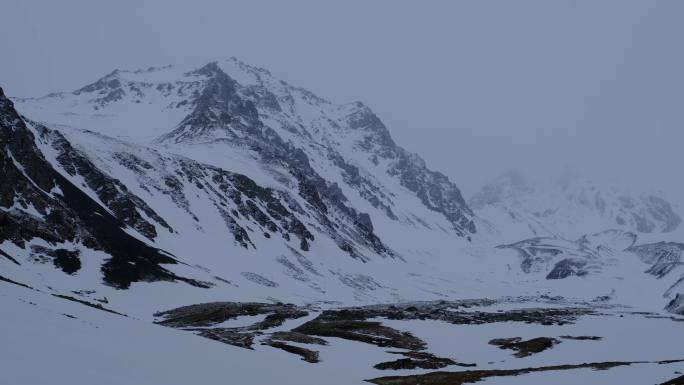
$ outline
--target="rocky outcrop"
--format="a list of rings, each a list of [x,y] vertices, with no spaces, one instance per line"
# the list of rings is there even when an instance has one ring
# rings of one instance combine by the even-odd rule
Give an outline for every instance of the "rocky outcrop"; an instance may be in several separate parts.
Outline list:
[[[474,366],[476,365],[460,364],[449,358],[439,357],[427,352],[407,351],[409,352],[397,352],[389,351],[388,353],[403,355],[406,357],[391,361],[384,362],[374,365],[374,369],[385,370],[400,370],[404,369],[408,370],[415,369],[439,369],[450,365],[469,366]]]
[[[642,262],[651,265],[646,272],[660,278],[664,277],[675,268],[682,264],[682,254],[684,251],[684,243],[668,242],[657,242],[659,243],[644,244],[631,247],[627,250],[636,254]]]
[[[678,293],[668,304],[666,307],[666,310],[673,313],[681,315],[684,315],[684,294]]]
[[[172,141],[178,143],[190,140],[212,139],[218,136],[233,139],[240,139],[251,131],[259,130],[262,125],[258,117],[258,113],[252,101],[245,99],[238,94],[239,84],[219,68],[217,62],[212,62],[190,74],[203,76],[207,78],[201,93],[192,102],[194,109],[173,131],[160,137],[158,141]]]
[[[291,304],[245,303],[235,302],[213,302],[191,305],[155,313],[154,316],[158,318],[156,323],[165,326],[191,331],[205,338],[244,348],[251,349],[255,338],[261,331],[280,326],[287,320],[300,318],[305,316],[309,313],[301,308]],[[294,334],[283,333],[279,334],[274,333],[266,342],[271,346],[300,355],[309,362],[317,362],[317,353],[306,349],[299,349],[281,341],[286,340],[299,342]],[[264,315],[264,319],[250,325],[235,327],[225,327],[219,325],[222,323],[243,316],[255,316]]]
[[[515,350],[515,357],[521,358],[542,352],[553,347],[554,346],[561,343],[561,341],[554,338],[546,337],[539,337],[527,340],[524,340],[518,336],[513,338],[507,338],[493,339],[489,341],[489,344],[497,346],[501,349]]]
[[[566,278],[570,276],[583,276],[589,273],[583,269],[588,262],[569,258],[561,260],[555,264],[553,268],[546,277],[546,279],[561,279]]]
[[[476,233],[477,229],[473,221],[473,213],[465,202],[459,189],[445,175],[428,169],[425,164],[424,160],[415,154],[411,154],[402,149],[398,149],[398,161],[388,170],[389,174],[399,177],[402,185],[415,193],[424,205],[430,209],[444,215],[452,224],[455,231],[462,236]]]
[[[418,338],[407,332],[402,332],[390,327],[382,325],[381,322],[344,318],[338,318],[336,313],[331,313],[325,312],[315,319],[292,330],[296,332],[315,336],[328,337],[335,337],[372,344],[381,347],[390,347],[407,349],[412,350],[421,350],[425,348],[425,343]]]
[[[292,304],[282,304],[226,302],[211,302],[186,306],[170,310],[155,313],[155,317],[161,318],[156,323],[163,325],[177,328],[198,327],[209,327],[242,316],[267,315],[265,320],[248,327],[253,330],[260,330],[281,325],[285,320],[305,317],[308,313],[302,309]]]
[[[52,147],[57,153],[56,158],[61,169],[72,177],[80,177],[89,189],[94,192],[100,201],[115,214],[118,219],[139,232],[152,241],[157,235],[157,230],[154,223],[161,226],[170,232],[174,231],[163,218],[146,204],[142,199],[128,191],[128,189],[122,182],[99,169],[83,154],[74,148],[68,140],[60,133],[37,123],[31,122],[42,139],[49,141]]]
[[[589,235],[584,235],[575,241],[566,240],[561,238],[541,237],[527,239],[511,244],[496,246],[500,249],[513,249],[519,254],[521,270],[526,273],[543,272],[550,268],[547,273],[546,279],[562,279],[572,276],[584,276],[591,272],[600,270],[606,259],[613,257],[617,253],[631,250],[636,240],[636,234],[621,230],[608,230]]]
[[[315,211],[319,221],[342,250],[357,258],[368,259],[354,244],[363,245],[375,253],[393,257],[393,253],[374,233],[370,217],[345,204],[346,198],[335,188],[333,183],[327,181],[314,170],[306,153],[289,142],[285,142],[277,132],[262,123],[254,102],[244,95],[241,87],[215,63],[210,63],[193,73],[207,78],[201,93],[192,100],[193,110],[173,131],[158,138],[157,142],[194,143],[206,141],[228,140],[235,145],[248,147],[260,156],[261,161],[267,164],[284,168],[297,181],[299,195],[306,200]],[[313,238],[301,225],[295,225],[297,231],[301,233],[302,250],[308,250],[308,244]],[[243,232],[239,241],[244,247],[250,243]],[[257,216],[253,217],[263,225],[266,218]]]

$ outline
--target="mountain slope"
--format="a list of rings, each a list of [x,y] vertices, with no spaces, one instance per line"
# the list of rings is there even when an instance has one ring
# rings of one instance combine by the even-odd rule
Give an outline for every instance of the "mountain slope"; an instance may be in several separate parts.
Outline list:
[[[363,104],[335,105],[308,92],[271,78],[270,74],[232,59],[194,69],[159,68],[140,71],[116,71],[77,91],[15,101],[33,120],[18,115],[10,105],[3,115],[22,124],[37,157],[44,159],[37,169],[52,169],[54,177],[70,184],[83,202],[82,213],[104,211],[133,242],[99,233],[95,236],[124,248],[134,243],[158,250],[163,259],[142,256],[140,261],[116,257],[115,252],[75,237],[52,239],[44,234],[28,234],[22,226],[60,227],[52,222],[45,226],[45,211],[35,213],[35,224],[12,223],[25,239],[4,239],[0,247],[9,257],[8,279],[93,301],[105,300],[115,309],[145,317],[149,310],[138,299],[162,289],[176,294],[164,297],[165,307],[180,306],[184,298],[216,298],[236,289],[238,297],[353,301],[374,301],[404,298],[428,298],[441,292],[433,277],[438,275],[445,285],[453,271],[444,271],[440,262],[452,260],[476,231],[471,214],[457,187],[442,174],[428,170],[423,159],[397,146],[380,120]],[[190,282],[191,289],[176,285],[138,285],[157,280]],[[153,265],[143,272],[128,271],[145,263]],[[240,84],[227,74],[228,70],[247,85]],[[13,212],[14,206],[7,204],[0,209]],[[399,288],[392,283],[408,279]],[[164,264],[156,274],[151,267]],[[104,226],[96,220],[91,226]],[[425,240],[416,244],[413,237]]]
[[[398,188],[411,191],[417,204],[442,215],[448,221],[441,226],[451,227],[459,236],[475,233],[471,211],[465,203],[457,187],[441,174],[427,169],[423,160],[397,146],[378,117],[362,103],[335,105],[306,91],[273,78],[268,71],[249,66],[234,59],[224,61],[210,63],[198,69],[183,70],[174,67],[154,68],[142,71],[115,71],[94,83],[71,93],[52,94],[42,98],[18,100],[20,107],[28,115],[40,120],[94,130],[109,136],[161,144],[173,151],[227,169],[240,168],[222,156],[225,151],[239,153],[248,164],[256,157],[269,166],[280,165],[290,174],[296,167],[309,182],[321,184],[320,177],[326,180],[328,186],[318,186],[321,192],[328,190],[342,200],[348,199],[363,212],[378,211],[391,220],[411,221],[414,216],[425,216],[420,212],[401,213],[393,198]]]
[[[681,232],[677,232],[681,220],[671,204],[660,196],[647,194],[630,194],[613,187],[601,186],[583,178],[565,177],[552,183],[532,185],[518,171],[509,171],[488,184],[469,200],[480,220],[488,224],[488,229],[499,250],[514,250],[519,260],[520,271],[538,279],[572,281],[590,276],[614,276],[635,283],[645,280],[649,282],[641,290],[651,292],[655,296],[661,295],[669,302],[668,309],[675,309],[677,293],[682,290],[682,243],[674,241],[666,242],[662,240],[677,240]],[[652,243],[635,244],[645,240]]]
[[[202,283],[177,276],[160,265],[178,263],[171,255],[148,245],[124,231],[124,223],[56,171],[34,144],[34,136],[14,109],[12,104],[0,90],[0,142],[3,148],[0,160],[2,165],[3,185],[1,206],[5,207],[0,214],[1,243],[8,241],[25,248],[26,242],[38,238],[57,248],[39,248],[42,254],[64,269],[63,263],[71,263],[78,271],[80,248],[70,250],[59,246],[73,245],[106,252],[110,257],[101,267],[104,282],[115,287],[127,288],[134,281],[182,280],[200,287]],[[134,205],[126,196],[115,203]],[[19,264],[16,260],[3,250],[3,255]]]

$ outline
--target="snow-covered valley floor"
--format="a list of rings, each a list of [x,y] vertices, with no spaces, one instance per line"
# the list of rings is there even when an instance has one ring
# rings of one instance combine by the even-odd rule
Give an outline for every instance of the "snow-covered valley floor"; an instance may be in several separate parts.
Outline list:
[[[249,326],[269,319],[272,309],[261,315],[233,316],[232,311],[246,305],[227,303],[231,310],[203,312],[202,307],[193,308],[191,313],[175,313],[157,318],[157,322],[173,320],[164,326],[140,319],[111,313],[2,280],[0,294],[0,304],[3,310],[3,332],[0,337],[3,384],[177,384],[222,382],[232,384],[358,384],[368,380],[380,384],[456,384],[480,382],[490,384],[661,384],[684,373],[684,353],[681,348],[681,330],[684,318],[666,314],[648,313],[621,306],[569,301],[558,298],[510,298],[445,302],[426,302],[338,309],[298,306],[287,309],[297,318],[288,319],[276,326],[250,331]],[[251,349],[202,338],[187,322],[210,328],[229,328],[240,333],[255,334]],[[266,344],[274,338],[286,339],[285,345],[318,352],[317,362],[307,362],[298,355]],[[374,365],[393,362],[400,367],[434,365],[435,359],[451,359],[453,363],[443,367],[379,370]],[[495,345],[493,339],[514,338],[523,345],[505,348]],[[438,371],[462,376],[431,381],[429,377]],[[537,337],[546,337],[553,346],[524,344]],[[293,335],[310,337],[313,341],[292,341]],[[411,352],[427,353],[432,358],[418,355],[410,356]]]

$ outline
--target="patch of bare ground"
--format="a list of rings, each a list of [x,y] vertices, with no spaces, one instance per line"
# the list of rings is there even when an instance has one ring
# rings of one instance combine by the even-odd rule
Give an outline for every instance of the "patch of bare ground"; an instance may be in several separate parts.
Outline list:
[[[560,336],[561,339],[571,340],[590,341],[598,341],[602,340],[602,337],[596,336],[575,336],[563,335],[565,336]]]
[[[554,338],[544,337],[539,337],[527,340],[523,340],[519,337],[515,337],[513,338],[505,338],[493,339],[488,342],[491,345],[497,346],[501,349],[516,350],[515,356],[519,358],[525,357],[542,352],[562,342]]]
[[[195,332],[200,336],[228,344],[244,348],[251,349],[256,335],[260,335],[265,330],[282,325],[287,319],[297,319],[305,316],[309,313],[296,305],[278,303],[274,304],[264,303],[214,302],[186,306],[166,311],[156,313],[155,317],[162,318],[155,323],[162,325]],[[223,327],[213,327],[223,322],[243,316],[254,316],[256,315],[266,315],[263,320],[247,326],[229,328]]]
[[[477,366],[475,364],[467,364],[459,363],[449,358],[438,357],[430,353],[426,352],[410,351],[406,352],[388,351],[388,353],[402,355],[406,358],[397,359],[393,361],[383,362],[375,365],[374,368],[381,370],[422,369],[439,369],[453,365],[467,367]]]
[[[311,363],[319,363],[319,352],[305,348],[288,344],[280,341],[276,341],[268,339],[261,344],[266,345],[300,356],[302,360]]]
[[[414,350],[421,350],[425,348],[425,342],[408,332],[404,332],[382,325],[381,322],[349,319],[341,319],[331,315],[331,313],[324,312],[317,318],[297,327],[292,331],[304,334],[322,337],[336,337],[375,345],[381,347],[390,347]]]
[[[425,374],[404,376],[392,376],[382,377],[366,380],[367,382],[379,385],[458,385],[476,383],[491,377],[510,377],[539,372],[558,371],[588,368],[596,370],[605,370],[621,366],[627,366],[636,364],[659,363],[662,362],[638,361],[633,362],[602,362],[548,366],[532,368],[510,369],[486,370],[478,370],[455,372],[433,372]],[[684,362],[684,360],[673,360],[669,362]],[[673,385],[679,384],[675,382],[662,384]]]

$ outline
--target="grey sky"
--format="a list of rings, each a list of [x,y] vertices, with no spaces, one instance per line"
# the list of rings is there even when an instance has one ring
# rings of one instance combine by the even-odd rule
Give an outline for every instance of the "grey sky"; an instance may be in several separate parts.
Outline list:
[[[396,1],[143,1],[51,1],[3,0],[0,12],[0,83],[11,96],[34,96],[60,90],[73,90],[117,68],[136,68],[174,63],[199,62],[232,56],[271,70],[275,75],[336,102],[364,101],[378,113],[399,143],[421,154],[432,166],[451,176],[469,196],[477,186],[508,168],[517,167],[532,173],[553,173],[567,165],[601,175],[658,187],[684,194],[682,150],[684,145],[684,1]]]

